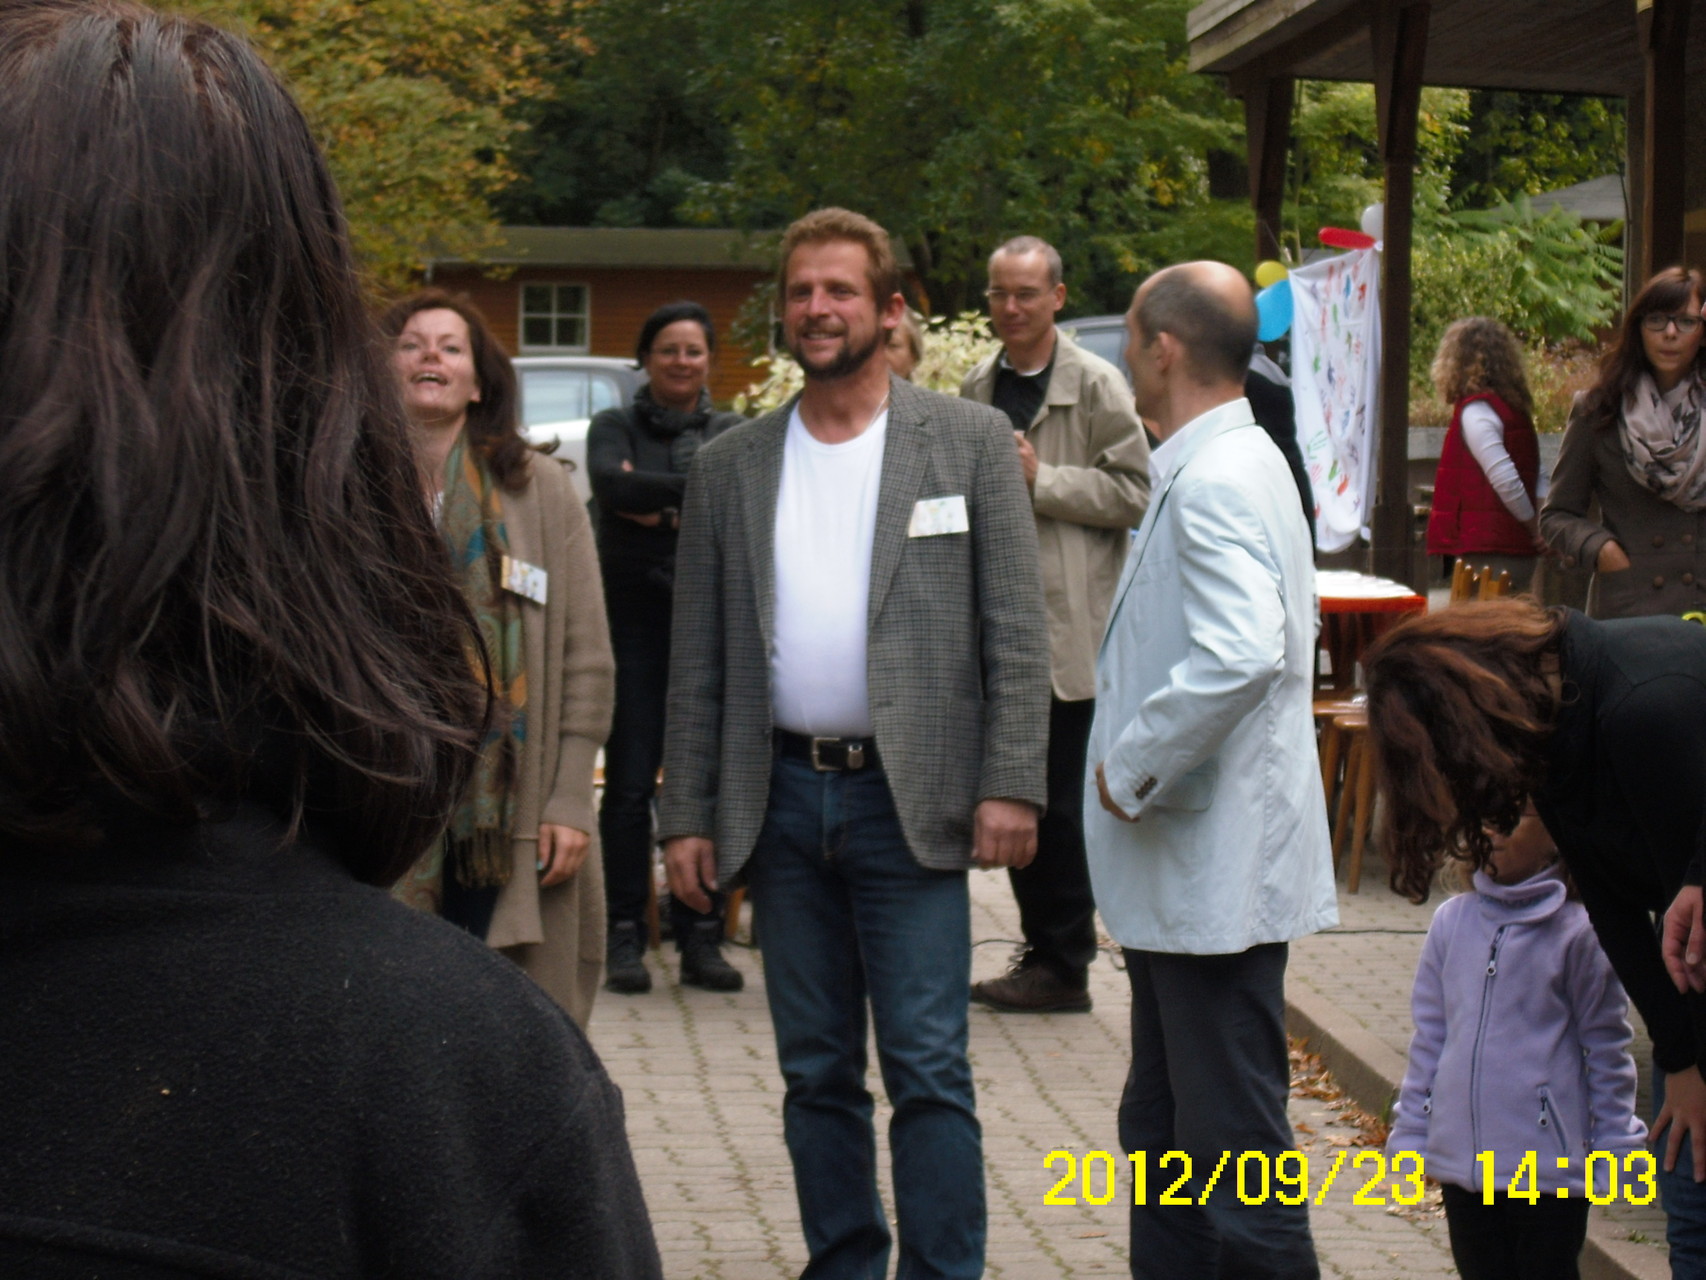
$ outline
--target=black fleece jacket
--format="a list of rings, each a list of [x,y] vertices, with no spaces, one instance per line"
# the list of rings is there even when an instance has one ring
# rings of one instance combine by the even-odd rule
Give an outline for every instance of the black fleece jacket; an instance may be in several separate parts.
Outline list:
[[[249,805],[219,824],[136,834],[96,854],[29,855],[0,846],[0,1276],[99,1277],[658,1277],[658,1256],[626,1139],[619,1095],[577,1027],[514,966],[466,934],[361,884],[310,839],[279,847],[283,829],[271,812]]]

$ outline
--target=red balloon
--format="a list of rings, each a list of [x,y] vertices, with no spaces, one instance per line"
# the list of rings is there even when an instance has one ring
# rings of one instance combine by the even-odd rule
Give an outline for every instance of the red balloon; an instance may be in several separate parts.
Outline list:
[[[1356,229],[1330,228],[1320,228],[1318,235],[1320,241],[1324,246],[1348,249],[1366,249],[1373,248],[1377,242],[1373,237]]]

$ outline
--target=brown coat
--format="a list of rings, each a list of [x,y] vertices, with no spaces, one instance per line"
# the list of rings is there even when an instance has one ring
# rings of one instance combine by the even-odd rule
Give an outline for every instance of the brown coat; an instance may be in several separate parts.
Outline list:
[[[589,520],[562,464],[544,455],[533,458],[531,480],[522,493],[503,493],[504,519],[512,556],[547,571],[546,605],[522,601],[523,642],[528,684],[526,740],[521,759],[515,820],[514,873],[499,895],[487,938],[490,945],[503,950],[582,1026],[586,1025],[600,979],[605,950],[605,911],[602,866],[593,796],[594,761],[609,732],[614,698],[614,669],[600,575]],[[566,883],[541,891],[536,867],[539,824],[557,824],[588,832],[593,843],[579,872]]]
[[[1594,573],[1587,612],[1595,619],[1681,613],[1706,608],[1706,513],[1689,513],[1653,494],[1632,477],[1622,455],[1621,429],[1594,429],[1575,411],[1567,427],[1540,520],[1542,537],[1562,556],[1564,568],[1593,570],[1601,546],[1615,539],[1631,560],[1631,569],[1611,574]]]

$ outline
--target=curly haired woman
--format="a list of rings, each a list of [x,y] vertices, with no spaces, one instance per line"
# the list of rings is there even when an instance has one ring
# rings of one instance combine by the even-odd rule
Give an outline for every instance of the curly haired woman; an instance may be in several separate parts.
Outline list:
[[[1539,470],[1538,441],[1531,419],[1532,403],[1523,368],[1523,353],[1513,334],[1497,320],[1475,316],[1452,323],[1442,338],[1430,371],[1439,396],[1454,405],[1437,470],[1432,512],[1427,529],[1427,553],[1450,559],[1461,556],[1509,573],[1518,589],[1529,587],[1534,575],[1537,555],[1544,550],[1538,519]]]

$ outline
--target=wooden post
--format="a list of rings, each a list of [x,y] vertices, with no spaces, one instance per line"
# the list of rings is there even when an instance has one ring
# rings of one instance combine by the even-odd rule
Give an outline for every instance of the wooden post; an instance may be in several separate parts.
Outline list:
[[[1372,572],[1416,585],[1411,539],[1412,520],[1407,478],[1413,194],[1417,126],[1429,16],[1429,3],[1400,4],[1390,0],[1376,7],[1371,25],[1376,81],[1377,117],[1385,183],[1384,247],[1381,296],[1382,361],[1380,374],[1377,469],[1370,563]]]
[[[1638,31],[1645,62],[1642,145],[1643,199],[1640,269],[1642,282],[1662,268],[1682,262],[1684,252],[1686,95],[1686,53],[1690,0],[1637,0]]]
[[[1636,85],[1626,100],[1626,139],[1625,172],[1626,211],[1624,237],[1624,276],[1623,305],[1625,310],[1647,277],[1644,265],[1647,261],[1645,228],[1647,224],[1645,89]]]
[[[1279,235],[1293,100],[1293,78],[1289,76],[1263,76],[1240,88],[1245,114],[1251,199],[1255,214],[1255,261],[1277,259],[1282,255]]]

